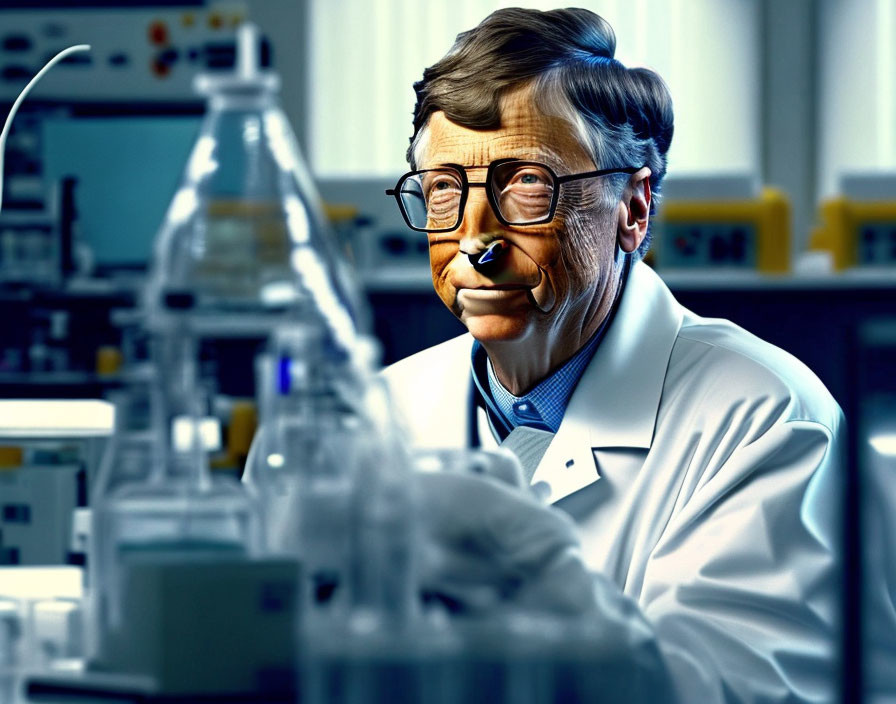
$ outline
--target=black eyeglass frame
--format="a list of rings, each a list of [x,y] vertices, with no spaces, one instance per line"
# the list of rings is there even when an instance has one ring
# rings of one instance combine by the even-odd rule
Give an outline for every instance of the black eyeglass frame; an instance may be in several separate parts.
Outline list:
[[[559,199],[560,187],[567,182],[616,174],[633,174],[644,167],[626,167],[605,169],[559,176],[548,166],[540,162],[508,158],[492,161],[487,167],[486,179],[482,182],[470,182],[465,170],[484,166],[466,166],[455,164],[445,164],[438,168],[418,170],[404,174],[398,181],[394,189],[386,189],[385,194],[395,198],[401,213],[406,223],[412,230],[428,233],[444,233],[454,231],[461,225],[470,187],[485,187],[488,201],[498,221],[504,226],[516,227],[545,224],[553,220]],[[536,166],[548,172],[556,186],[553,190],[549,212],[543,219],[521,223],[514,223],[505,219],[501,213],[494,190],[488,187],[492,181],[494,170],[508,163],[513,163],[523,166],[529,165]],[[413,226],[401,200],[401,188],[405,181],[419,174],[444,170],[448,168],[454,168],[461,176],[461,197],[458,209],[458,218],[454,225],[447,228],[435,229]]]

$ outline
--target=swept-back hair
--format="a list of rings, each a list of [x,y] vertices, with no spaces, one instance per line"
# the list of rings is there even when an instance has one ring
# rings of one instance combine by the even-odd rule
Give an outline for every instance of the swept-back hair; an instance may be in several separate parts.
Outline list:
[[[559,9],[547,11],[512,8],[495,11],[473,29],[459,34],[451,50],[440,61],[425,70],[422,80],[413,85],[418,99],[414,112],[414,130],[407,156],[412,168],[416,168],[430,115],[441,110],[450,121],[471,129],[499,129],[501,97],[511,90],[530,83],[535,103],[542,112],[566,119],[572,126],[597,167],[647,166],[651,169],[652,212],[659,198],[662,180],[666,172],[666,155],[673,135],[673,114],[671,97],[664,81],[651,69],[627,68],[614,57],[616,41],[612,28],[603,18],[585,9]],[[619,187],[626,181],[615,178],[617,189],[605,192],[610,199],[619,197]],[[649,235],[638,250],[642,256],[649,246]]]

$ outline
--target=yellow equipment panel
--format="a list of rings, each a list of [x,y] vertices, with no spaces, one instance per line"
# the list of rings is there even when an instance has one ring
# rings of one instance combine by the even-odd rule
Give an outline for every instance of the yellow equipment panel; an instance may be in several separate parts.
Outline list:
[[[653,247],[655,262],[658,268],[691,269],[728,268],[776,273],[789,271],[791,246],[789,201],[781,191],[766,186],[757,199],[716,201],[667,201],[661,206],[658,233]]]
[[[840,270],[856,267],[896,266],[896,201],[851,201],[843,196],[823,202],[820,207],[821,225],[813,231],[810,249],[831,251],[835,269]]]

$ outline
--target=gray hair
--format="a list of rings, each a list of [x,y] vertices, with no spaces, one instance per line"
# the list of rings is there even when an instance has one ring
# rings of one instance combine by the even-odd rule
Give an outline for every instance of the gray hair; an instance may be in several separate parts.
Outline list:
[[[596,14],[584,9],[538,10],[511,8],[495,11],[473,29],[460,34],[448,55],[424,71],[422,80],[414,84],[417,100],[414,115],[414,134],[406,157],[414,169],[427,143],[427,120],[438,110],[454,123],[473,129],[494,129],[500,127],[501,96],[516,88],[531,84],[534,102],[542,112],[566,119],[598,168],[635,167],[647,166],[651,170],[652,214],[659,199],[666,170],[666,156],[673,133],[673,110],[668,88],[655,72],[641,68],[627,68],[614,58],[616,39],[610,24]],[[609,177],[600,204],[609,209],[617,202],[626,178]],[[643,257],[650,245],[650,232],[637,251]]]

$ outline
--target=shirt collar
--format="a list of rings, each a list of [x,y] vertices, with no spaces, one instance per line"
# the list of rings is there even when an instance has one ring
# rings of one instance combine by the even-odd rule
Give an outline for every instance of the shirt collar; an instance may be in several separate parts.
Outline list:
[[[537,427],[544,426],[552,432],[556,433],[560,425],[569,399],[584,369],[593,356],[602,337],[600,329],[578,352],[558,369],[524,396],[515,396],[504,387],[497,378],[490,360],[487,364],[488,387],[492,397],[499,409],[512,426],[527,425]]]

